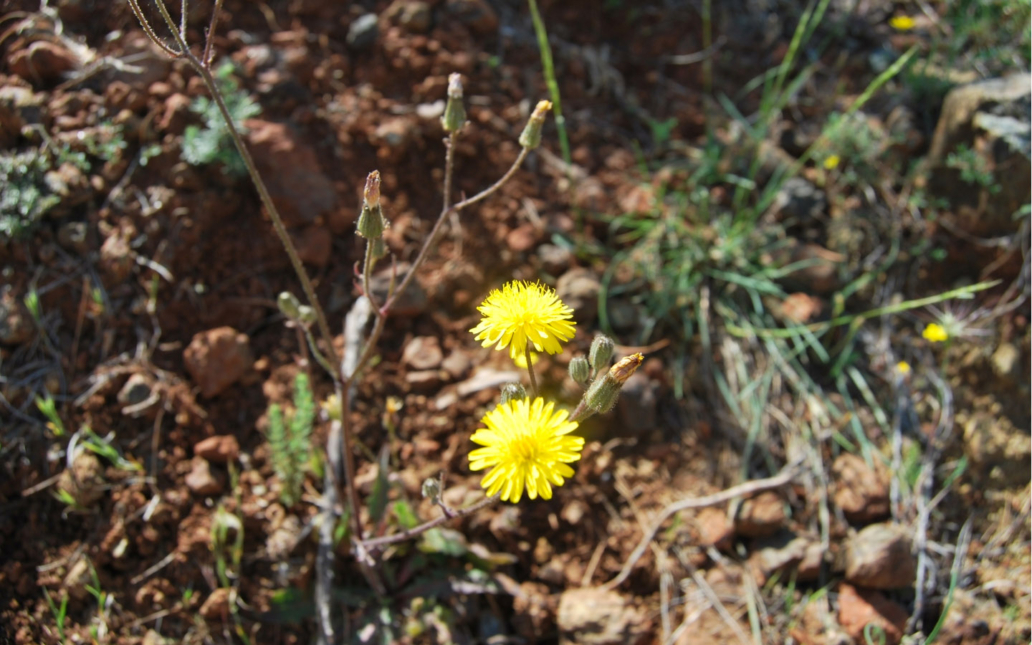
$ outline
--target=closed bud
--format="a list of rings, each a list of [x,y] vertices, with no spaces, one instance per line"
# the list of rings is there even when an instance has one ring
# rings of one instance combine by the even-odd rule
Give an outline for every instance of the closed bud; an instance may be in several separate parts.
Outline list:
[[[596,378],[584,396],[584,401],[587,407],[599,414],[603,414],[612,410],[615,405],[618,398],[621,386],[613,377],[610,373],[606,373],[600,377]]]
[[[368,240],[375,240],[381,237],[388,224],[383,215],[380,203],[380,176],[378,171],[373,171],[368,175],[363,194],[363,204],[357,224],[358,234]]]
[[[530,117],[524,129],[519,138],[519,142],[522,147],[529,150],[536,149],[540,144],[542,127],[548,112],[552,107],[552,102],[545,100],[538,103]]]
[[[525,388],[519,383],[512,382],[514,383],[506,383],[501,390],[501,403],[506,404],[515,400],[522,400],[527,398],[527,394]]]
[[[299,313],[300,303],[296,297],[290,292],[281,292],[277,299],[277,304],[281,313],[289,319],[296,320],[300,317]]]
[[[607,336],[599,334],[594,339],[591,345],[589,353],[589,361],[592,368],[598,372],[600,372],[608,368],[611,357],[612,357],[615,345],[613,340]]]
[[[451,133],[457,132],[462,128],[466,121],[466,113],[463,102],[463,91],[460,74],[454,73],[449,76],[449,80],[447,94],[447,101],[444,114],[441,118],[442,127],[446,132]]]
[[[586,386],[589,380],[591,368],[586,358],[579,356],[572,359],[569,364],[569,373],[573,380],[582,386]]]
[[[381,182],[379,170],[373,170],[367,177],[363,194],[363,206],[378,207],[380,204],[380,186]]]
[[[441,493],[441,486],[439,480],[431,477],[425,480],[422,485],[422,494],[424,498],[429,499],[435,504],[439,501]]]
[[[311,306],[305,305],[301,305],[298,309],[298,315],[297,319],[302,323],[306,325],[313,324],[316,320],[317,317],[315,311]]]

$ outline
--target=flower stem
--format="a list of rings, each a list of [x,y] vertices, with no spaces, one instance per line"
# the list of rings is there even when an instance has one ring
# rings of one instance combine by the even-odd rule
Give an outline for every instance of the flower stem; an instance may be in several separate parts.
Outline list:
[[[484,499],[470,506],[460,509],[453,509],[450,514],[442,512],[441,516],[417,526],[388,536],[364,540],[361,544],[368,549],[377,549],[392,544],[405,541],[417,536],[452,519],[472,514],[491,505],[499,500],[499,496],[495,495]]]
[[[527,366],[532,392],[532,396],[537,397],[538,393],[538,389],[536,379],[533,368],[530,344],[528,343],[525,347],[525,354]]]

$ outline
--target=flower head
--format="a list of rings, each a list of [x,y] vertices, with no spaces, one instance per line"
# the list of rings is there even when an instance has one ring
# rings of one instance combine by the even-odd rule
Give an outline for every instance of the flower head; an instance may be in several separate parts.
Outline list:
[[[900,375],[906,376],[910,373],[912,369],[909,363],[901,360],[897,363],[896,368]]]
[[[501,492],[501,499],[515,503],[521,499],[525,487],[530,498],[552,499],[552,485],[560,486],[575,473],[568,464],[579,460],[585,439],[568,434],[578,427],[578,423],[569,421],[565,410],[554,411],[555,404],[539,397],[532,399],[520,399],[501,404],[483,417],[482,423],[488,427],[476,430],[470,439],[481,446],[469,454],[471,470],[476,471],[491,468],[481,481],[481,485],[490,496]]]
[[[914,18],[904,15],[899,15],[890,19],[889,24],[895,29],[901,31],[909,31],[915,28],[916,22]]]
[[[929,323],[922,333],[923,338],[931,342],[945,342],[949,337],[949,335],[944,327],[936,323]]]
[[[572,320],[572,309],[561,302],[553,289],[538,283],[513,281],[503,285],[502,290],[493,290],[478,308],[483,317],[477,326],[470,330],[485,347],[493,345],[499,351],[509,346],[511,359],[525,354],[528,341],[538,352],[545,351],[552,355],[561,352],[561,343],[573,338],[575,324]]]
[[[839,155],[833,154],[824,159],[823,166],[826,170],[832,170],[838,167],[840,163],[841,159]]]

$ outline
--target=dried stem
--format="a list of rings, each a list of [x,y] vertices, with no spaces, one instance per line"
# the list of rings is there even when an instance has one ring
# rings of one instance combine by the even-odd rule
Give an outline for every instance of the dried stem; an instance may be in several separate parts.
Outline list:
[[[705,497],[684,499],[670,504],[661,511],[649,530],[645,532],[640,541],[625,563],[620,573],[602,587],[611,591],[624,582],[629,576],[635,565],[644,553],[664,522],[676,513],[686,509],[706,507],[716,505],[738,497],[746,496],[785,485],[795,477],[798,463],[792,463],[776,476],[764,479],[751,481]]]
[[[405,530],[395,534],[363,541],[362,544],[368,549],[378,549],[388,545],[409,540],[452,519],[467,516],[485,508],[498,501],[499,497],[496,495],[480,501],[470,506],[460,509],[450,509],[451,513],[443,512],[441,516],[410,529]]]
[[[221,11],[223,0],[215,0],[208,31],[206,35],[205,46],[201,60],[205,66],[210,66],[211,60],[213,43],[217,25],[218,18]]]

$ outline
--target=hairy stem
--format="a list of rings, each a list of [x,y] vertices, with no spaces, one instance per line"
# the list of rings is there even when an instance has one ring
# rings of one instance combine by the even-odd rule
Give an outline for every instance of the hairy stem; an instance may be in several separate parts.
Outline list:
[[[451,513],[442,512],[441,516],[410,529],[404,530],[395,534],[363,541],[362,544],[369,549],[377,549],[392,544],[409,540],[421,534],[430,529],[441,525],[452,519],[466,516],[483,509],[498,501],[499,497],[496,495],[480,501],[470,506],[460,509],[451,509]]]

